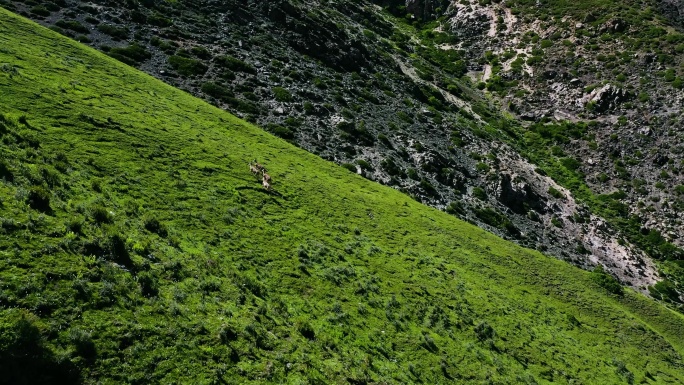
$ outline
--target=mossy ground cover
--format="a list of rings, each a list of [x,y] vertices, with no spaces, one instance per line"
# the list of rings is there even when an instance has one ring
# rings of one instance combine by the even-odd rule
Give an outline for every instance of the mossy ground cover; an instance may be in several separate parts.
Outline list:
[[[6,383],[453,383],[681,383],[684,322],[680,316],[634,292],[611,296],[590,273],[514,245],[298,149],[226,113],[39,26],[0,9],[0,370]],[[268,167],[274,191],[264,191],[247,166],[255,158]]]

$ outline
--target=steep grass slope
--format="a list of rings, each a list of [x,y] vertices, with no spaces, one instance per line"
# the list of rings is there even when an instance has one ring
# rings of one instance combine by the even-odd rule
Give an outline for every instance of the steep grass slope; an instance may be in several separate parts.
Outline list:
[[[681,383],[684,322],[681,316],[631,291],[610,295],[604,288],[607,276],[586,272],[514,245],[298,149],[226,113],[39,26],[0,9],[0,361],[1,383],[417,383],[473,382],[478,383]],[[273,178],[273,192],[265,192],[246,166],[254,157],[267,166]]]

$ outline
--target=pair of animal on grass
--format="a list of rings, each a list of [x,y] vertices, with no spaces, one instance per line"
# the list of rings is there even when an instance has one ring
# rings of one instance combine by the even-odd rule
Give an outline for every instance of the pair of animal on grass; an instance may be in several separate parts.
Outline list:
[[[255,160],[249,163],[251,173],[258,177],[261,176],[262,186],[267,190],[271,190],[270,180],[271,182],[271,176],[267,172],[266,168]]]

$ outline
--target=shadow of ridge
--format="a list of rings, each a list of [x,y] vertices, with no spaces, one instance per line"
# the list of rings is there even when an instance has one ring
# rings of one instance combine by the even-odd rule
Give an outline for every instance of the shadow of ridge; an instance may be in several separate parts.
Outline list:
[[[59,358],[47,347],[39,329],[28,319],[21,317],[9,325],[5,324],[0,327],[0,385],[8,384],[17,385],[41,384],[50,385],[76,385],[82,383],[80,371],[68,358]]]

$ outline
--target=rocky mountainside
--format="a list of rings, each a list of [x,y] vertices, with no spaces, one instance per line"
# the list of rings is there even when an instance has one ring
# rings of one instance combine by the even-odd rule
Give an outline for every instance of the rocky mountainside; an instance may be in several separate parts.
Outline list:
[[[416,0],[338,1],[137,1],[2,1],[0,5],[22,14],[264,127],[268,131],[379,183],[390,185],[429,205],[438,207],[516,242],[591,269],[599,263],[625,283],[676,303],[679,275],[682,192],[680,135],[682,88],[680,52],[684,52],[684,37],[678,32],[680,4],[672,0],[641,9],[641,4],[595,1],[565,9],[565,2],[517,0],[504,2]]]

